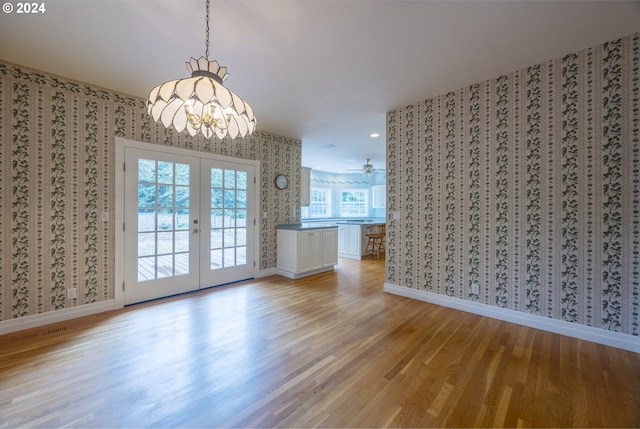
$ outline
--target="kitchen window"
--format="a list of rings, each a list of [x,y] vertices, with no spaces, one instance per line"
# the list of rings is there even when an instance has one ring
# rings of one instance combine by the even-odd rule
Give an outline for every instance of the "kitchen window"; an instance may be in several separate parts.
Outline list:
[[[364,217],[368,216],[368,191],[365,189],[352,189],[350,190],[342,190],[340,200],[340,216],[343,217]]]
[[[302,207],[301,214],[303,218],[310,217],[323,218],[327,218],[331,217],[331,193],[330,189],[320,188],[311,188],[310,204],[309,207]]]

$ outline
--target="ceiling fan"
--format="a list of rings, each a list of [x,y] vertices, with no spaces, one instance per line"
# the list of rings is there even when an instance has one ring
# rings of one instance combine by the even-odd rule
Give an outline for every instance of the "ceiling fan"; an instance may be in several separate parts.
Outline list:
[[[356,171],[361,172],[367,176],[368,176],[376,172],[376,170],[370,162],[370,158],[366,158],[365,164],[363,164],[361,168],[357,169],[350,169],[347,171]]]

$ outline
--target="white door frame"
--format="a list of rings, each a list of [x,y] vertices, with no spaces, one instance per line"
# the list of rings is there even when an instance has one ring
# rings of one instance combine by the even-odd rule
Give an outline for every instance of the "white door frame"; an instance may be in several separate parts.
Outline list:
[[[132,148],[209,159],[225,162],[230,162],[252,166],[255,172],[256,179],[254,197],[254,212],[247,215],[253,216],[255,224],[253,235],[255,265],[253,269],[254,278],[256,277],[260,250],[259,242],[260,230],[260,224],[258,220],[259,206],[261,191],[260,180],[261,174],[259,161],[238,158],[180,148],[142,142],[116,137],[115,141],[116,145],[115,210],[115,290],[114,294],[115,308],[124,308],[124,281],[125,233],[123,229],[124,219],[124,202],[125,180],[124,168],[125,158],[125,148]]]

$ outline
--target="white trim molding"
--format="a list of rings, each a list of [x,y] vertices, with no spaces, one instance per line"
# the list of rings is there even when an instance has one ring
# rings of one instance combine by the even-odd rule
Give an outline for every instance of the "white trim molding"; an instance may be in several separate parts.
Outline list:
[[[9,319],[0,322],[0,335],[11,333],[27,329],[33,328],[95,314],[116,309],[117,308],[114,299],[103,301],[37,314],[14,319]]]
[[[550,318],[497,307],[421,290],[401,286],[385,282],[383,290],[385,292],[455,309],[533,328],[568,336],[630,351],[640,353],[640,337],[620,333]]]
[[[278,274],[278,271],[276,267],[262,270],[258,270],[258,271],[255,278],[260,278],[267,277],[269,276]]]
[[[115,266],[115,282],[114,287],[115,304],[116,308],[123,308],[125,304],[124,284],[125,280],[124,268],[125,264],[125,233],[123,227],[125,217],[124,212],[125,172],[124,167],[126,149],[138,149],[175,155],[180,155],[203,159],[234,163],[252,167],[254,172],[254,179],[261,178],[261,161],[239,158],[208,152],[203,152],[191,149],[180,148],[132,140],[121,137],[115,137],[116,146],[115,150],[116,162],[115,193],[115,223],[116,227],[115,242],[116,255]],[[260,237],[261,231],[257,221],[262,191],[260,180],[255,180],[254,199],[253,204],[255,208],[252,214],[255,226],[253,234],[254,248],[254,263],[260,261]],[[253,272],[254,279],[260,276],[258,269],[254,265]],[[198,290],[208,289],[204,287]]]

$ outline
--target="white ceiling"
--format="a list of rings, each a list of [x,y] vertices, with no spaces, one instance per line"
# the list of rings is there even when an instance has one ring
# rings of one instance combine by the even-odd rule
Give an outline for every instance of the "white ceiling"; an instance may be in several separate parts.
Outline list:
[[[212,0],[210,59],[216,59],[231,72],[225,85],[250,103],[256,114],[260,130],[302,140],[303,165],[335,172],[358,167],[370,156],[375,167],[385,168],[385,112],[437,95],[640,31],[640,1],[374,1]],[[151,88],[165,81],[189,76],[184,64],[189,58],[205,55],[204,0],[45,0],[46,13],[22,15],[15,13],[0,13],[0,59],[144,98]],[[381,134],[376,140],[368,136],[375,131]]]

